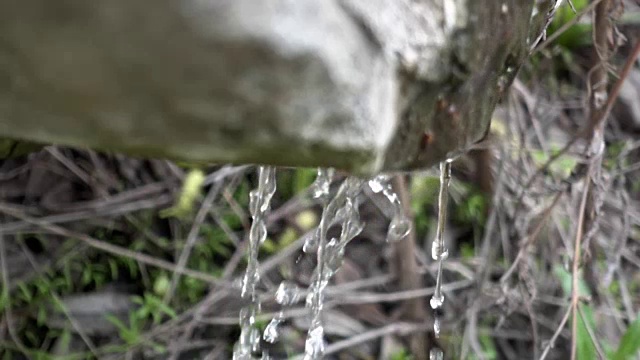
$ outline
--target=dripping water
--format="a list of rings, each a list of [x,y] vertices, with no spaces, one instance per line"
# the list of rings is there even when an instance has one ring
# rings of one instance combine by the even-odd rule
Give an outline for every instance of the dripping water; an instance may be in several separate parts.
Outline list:
[[[322,315],[324,288],[327,285],[323,283],[321,275],[324,267],[325,240],[326,229],[330,220],[329,186],[333,175],[333,171],[326,169],[318,169],[318,173],[317,178],[313,185],[313,197],[319,199],[323,206],[323,210],[319,224],[310,244],[306,243],[303,249],[305,251],[310,251],[314,248],[317,249],[317,268],[310,286],[310,291],[306,301],[307,307],[311,308],[312,318],[305,344],[305,359],[317,359],[322,357],[325,348],[324,339],[324,331],[322,319]]]
[[[324,206],[328,199],[331,181],[333,177],[334,171],[333,169],[318,169],[317,177],[311,186],[313,198],[319,200]],[[306,253],[310,253],[318,249],[319,241],[319,233],[320,227],[318,226],[314,235],[307,238],[303,246],[303,251]]]
[[[447,259],[448,255],[448,250],[445,245],[444,234],[446,223],[448,196],[448,192],[451,176],[451,167],[452,159],[448,159],[440,164],[440,185],[438,201],[438,216],[436,236],[432,244],[432,258],[438,262],[435,292],[430,301],[430,305],[434,311],[434,334],[437,339],[441,331],[441,323],[440,316],[437,310],[444,304],[444,296],[442,290],[442,273],[443,261]],[[429,356],[430,360],[442,360],[445,356],[441,349],[435,347],[430,350]]]
[[[249,235],[249,251],[248,262],[241,286],[241,295],[243,299],[248,299],[251,303],[240,311],[240,325],[241,331],[240,338],[234,347],[233,360],[252,359],[252,353],[259,352],[260,338],[260,333],[256,325],[256,317],[260,311],[260,302],[256,293],[256,287],[259,281],[258,256],[260,245],[265,241],[267,234],[265,216],[270,207],[270,202],[276,190],[275,167],[261,166],[259,170],[259,178],[258,187],[250,192],[250,200],[249,209],[253,220]]]
[[[344,256],[344,249],[349,242],[362,231],[364,225],[360,222],[356,199],[364,182],[356,177],[348,177],[341,185],[334,197],[329,202],[329,188],[328,183],[330,179],[326,171],[321,169],[318,173],[318,179],[314,184],[314,195],[320,198],[323,205],[322,215],[317,229],[315,238],[317,250],[317,266],[313,276],[307,301],[307,306],[311,309],[312,317],[305,346],[305,360],[312,360],[322,358],[325,346],[322,313],[324,302],[324,290],[332,277],[339,269],[342,264]],[[330,227],[339,222],[341,223],[341,233],[339,238],[333,238],[327,242],[327,232]]]
[[[334,196],[330,198],[330,186],[334,171],[330,169],[319,169],[317,178],[312,186],[312,195],[323,207],[320,222],[314,234],[306,239],[303,249],[305,253],[317,252],[317,267],[312,278],[306,302],[312,317],[305,346],[305,360],[321,359],[325,351],[324,330],[322,315],[324,304],[324,291],[330,280],[342,266],[346,245],[363,230],[364,224],[360,219],[358,208],[357,197],[366,183],[374,193],[382,193],[392,206],[393,212],[387,235],[387,241],[392,242],[404,239],[411,229],[411,220],[406,216],[398,195],[394,192],[388,177],[379,176],[366,182],[356,177],[349,177],[344,180]],[[294,304],[300,299],[302,292],[295,284],[283,280],[275,294],[275,300],[281,307],[280,311],[270,322],[261,336],[256,324],[256,318],[260,312],[260,302],[256,293],[256,287],[260,279],[258,269],[258,252],[267,235],[264,217],[269,208],[270,201],[275,192],[275,169],[271,167],[259,167],[259,187],[250,193],[250,211],[253,219],[249,236],[249,256],[247,268],[242,281],[242,297],[252,302],[240,311],[241,335],[234,348],[234,359],[253,359],[252,354],[259,352],[260,338],[270,343],[278,341],[282,324],[285,318],[285,308]],[[327,239],[328,228],[338,224],[342,227],[339,237]],[[268,353],[264,352],[262,359],[270,359]]]
[[[392,205],[394,213],[388,229],[387,238],[387,242],[393,242],[401,240],[407,236],[411,229],[411,220],[407,217],[398,195],[394,191],[388,177],[381,175],[369,180],[369,188],[375,193],[382,193]]]
[[[429,355],[429,359],[432,360],[443,360],[444,358],[444,354],[442,350],[438,348],[432,348],[430,351]]]
[[[438,206],[438,218],[436,236],[432,244],[432,258],[438,262],[438,268],[437,272],[435,293],[430,301],[430,305],[434,310],[440,308],[443,304],[444,300],[444,296],[442,292],[442,270],[443,262],[448,256],[448,251],[445,246],[444,237],[444,232],[446,224],[446,220],[448,196],[448,191],[451,175],[451,164],[452,160],[448,159],[440,164],[440,184]],[[439,326],[433,329],[437,337],[439,334]]]
[[[301,289],[296,284],[286,281],[280,282],[280,284],[275,294],[275,300],[281,307],[280,311],[269,323],[266,327],[263,334],[263,339],[270,343],[275,343],[280,338],[280,326],[284,321],[284,313],[285,307],[291,306],[298,302],[301,295]]]

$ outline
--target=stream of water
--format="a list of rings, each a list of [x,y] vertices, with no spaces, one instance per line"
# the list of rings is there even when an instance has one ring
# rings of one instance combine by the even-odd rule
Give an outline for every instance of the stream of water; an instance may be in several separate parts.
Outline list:
[[[312,186],[312,196],[323,206],[322,214],[318,225],[313,236],[308,237],[303,247],[304,252],[310,254],[314,252],[317,259],[317,265],[313,274],[305,304],[311,313],[311,321],[305,344],[304,360],[319,360],[324,356],[325,348],[323,313],[325,298],[325,290],[332,278],[342,265],[347,244],[363,230],[364,225],[360,220],[357,198],[366,184],[373,192],[382,195],[390,202],[393,213],[387,233],[387,242],[399,241],[406,237],[411,229],[411,222],[406,213],[399,197],[395,192],[388,176],[378,176],[367,181],[354,177],[348,177],[341,183],[334,196],[330,196],[330,187],[334,173],[333,169],[318,169],[318,174]],[[279,286],[275,294],[275,300],[281,307],[280,311],[269,323],[261,335],[256,325],[256,317],[260,312],[260,302],[256,292],[256,287],[260,280],[258,257],[259,248],[266,238],[267,232],[264,218],[276,189],[275,168],[262,165],[259,169],[259,179],[258,188],[250,192],[250,211],[253,221],[250,229],[248,263],[242,282],[242,298],[250,300],[250,304],[241,310],[240,317],[241,335],[234,348],[233,360],[255,359],[254,354],[260,353],[260,343],[261,337],[268,343],[275,343],[280,338],[280,328],[284,320],[284,309],[298,302],[303,292],[296,284],[284,280]],[[429,303],[434,311],[441,307],[444,301],[442,290],[442,262],[449,256],[444,241],[444,231],[446,220],[446,210],[451,169],[451,159],[440,164],[440,187],[438,207],[438,223],[437,232],[432,247],[432,258],[438,262],[438,269],[435,292]],[[328,230],[335,225],[340,225],[340,237],[328,239]],[[443,359],[443,352],[438,349],[433,349],[430,354],[430,359]],[[440,332],[439,319],[437,313],[434,318],[434,332],[437,338]],[[261,359],[271,358],[265,351]]]
[[[440,334],[440,316],[437,310],[443,306],[444,300],[444,295],[442,291],[442,273],[443,263],[447,258],[449,254],[445,244],[444,233],[446,224],[448,197],[448,192],[451,176],[451,158],[445,161],[440,163],[440,185],[438,201],[438,214],[436,236],[432,244],[432,259],[438,262],[438,268],[437,272],[435,292],[430,301],[430,305],[434,312],[434,334],[437,339]],[[433,348],[430,353],[430,359],[443,359],[443,353],[441,349]]]
[[[250,192],[250,200],[249,209],[253,220],[249,235],[249,254],[247,267],[242,282],[241,296],[252,303],[240,310],[240,320],[241,336],[234,347],[233,360],[248,360],[253,359],[252,354],[260,351],[260,332],[256,325],[256,317],[260,311],[260,302],[256,292],[256,287],[260,280],[258,256],[260,245],[265,241],[267,234],[265,215],[270,207],[270,202],[276,190],[275,167],[261,166],[258,171],[259,175],[258,188]]]
[[[316,234],[317,250],[317,266],[312,279],[306,303],[312,314],[311,323],[305,345],[305,360],[312,360],[321,359],[325,351],[324,328],[322,316],[324,305],[324,291],[333,275],[337,272],[342,264],[345,248],[348,242],[361,232],[363,225],[360,221],[355,197],[360,193],[364,181],[354,177],[348,177],[341,185],[333,198],[329,200],[329,195],[325,170],[318,170],[318,179],[314,185],[314,193],[320,196],[324,204],[321,217]],[[341,234],[339,238],[327,239],[328,228],[340,222],[341,224]]]

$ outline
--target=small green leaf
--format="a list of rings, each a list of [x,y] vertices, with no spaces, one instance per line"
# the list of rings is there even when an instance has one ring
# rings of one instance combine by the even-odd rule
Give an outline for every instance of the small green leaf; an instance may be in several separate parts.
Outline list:
[[[628,327],[621,340],[617,350],[613,356],[611,360],[624,360],[628,359],[637,354],[640,349],[640,314]]]
[[[200,194],[206,177],[203,171],[199,169],[192,169],[187,173],[179,196],[176,203],[171,208],[162,210],[159,215],[162,217],[169,217],[184,218],[193,212],[195,202]]]

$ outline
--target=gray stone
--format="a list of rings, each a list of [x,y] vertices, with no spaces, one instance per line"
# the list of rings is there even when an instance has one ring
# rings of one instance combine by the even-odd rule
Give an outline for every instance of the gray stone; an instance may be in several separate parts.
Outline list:
[[[357,173],[373,173],[386,170],[407,170],[429,166],[481,139],[487,131],[491,112],[525,57],[543,22],[532,14],[532,0],[477,1],[471,0],[122,0],[96,1],[0,0],[0,136],[44,143],[53,143],[197,162],[234,163],[262,163],[286,166],[331,166]],[[553,1],[542,1],[540,7],[547,10]]]

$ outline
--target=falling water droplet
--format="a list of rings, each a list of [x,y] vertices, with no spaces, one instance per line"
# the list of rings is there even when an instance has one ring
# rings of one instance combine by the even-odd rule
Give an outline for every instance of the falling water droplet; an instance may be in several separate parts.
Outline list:
[[[407,236],[411,230],[411,221],[403,215],[398,216],[394,216],[389,226],[387,238],[387,241],[392,242],[396,241],[401,240]]]
[[[434,294],[430,300],[430,305],[433,310],[440,308],[443,305],[444,301],[444,296],[443,294],[439,294],[439,295]]]
[[[301,293],[301,289],[294,283],[287,281],[282,281],[279,286],[275,294],[275,299],[277,303],[284,307],[293,305],[300,299]],[[266,327],[263,333],[263,339],[270,343],[274,343],[279,339],[280,333],[280,326],[284,321],[284,309],[281,310],[269,323]]]
[[[394,191],[389,181],[388,177],[382,175],[368,181],[369,186],[374,193],[378,193],[382,192],[383,194],[392,205],[394,213],[388,229],[387,238],[387,242],[395,242],[403,239],[408,235],[411,230],[411,220],[406,215],[402,204],[399,197]]]
[[[436,279],[436,285],[434,294],[430,300],[430,306],[435,310],[440,308],[444,302],[444,295],[442,291],[442,272],[443,262],[448,256],[448,251],[445,246],[444,236],[444,232],[446,224],[447,207],[448,199],[448,192],[451,176],[451,159],[448,159],[440,164],[440,184],[438,206],[438,218],[436,236],[432,244],[432,258],[438,262],[438,267]],[[440,321],[439,316],[436,312],[434,323],[434,334],[439,337],[440,329]]]
[[[322,358],[325,350],[324,333],[324,329],[322,325],[318,325],[310,329],[305,344],[305,355],[304,360],[314,360]]]
[[[239,340],[234,347],[233,360],[252,359],[252,353],[259,352],[260,348],[260,332],[256,326],[255,319],[260,310],[260,302],[256,293],[256,287],[260,280],[258,258],[259,248],[266,238],[267,234],[265,215],[270,207],[270,202],[276,190],[275,167],[261,166],[259,170],[259,177],[258,188],[250,192],[250,202],[249,207],[253,221],[249,233],[249,247],[248,262],[241,286],[241,296],[252,303],[240,311],[240,324],[241,332]]]
[[[272,319],[266,327],[264,331],[263,336],[264,340],[270,343],[274,343],[278,340],[280,335],[279,333],[279,329],[280,325],[282,322],[280,319],[280,315],[275,318]]]
[[[370,188],[374,193],[378,193],[382,192],[385,186],[385,182],[387,181],[387,177],[383,175],[381,175],[369,180],[368,184]]]
[[[436,338],[440,338],[439,337],[441,330],[441,326],[440,319],[437,315],[435,318],[434,316],[434,334]]]
[[[276,292],[276,296],[275,298],[277,303],[281,305],[292,305],[296,303],[299,299],[301,294],[301,290],[296,284],[286,281],[280,282],[280,284]]]
[[[443,360],[444,358],[444,354],[441,349],[435,347],[430,350],[429,357],[430,360]]]

